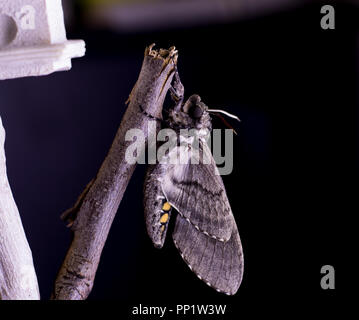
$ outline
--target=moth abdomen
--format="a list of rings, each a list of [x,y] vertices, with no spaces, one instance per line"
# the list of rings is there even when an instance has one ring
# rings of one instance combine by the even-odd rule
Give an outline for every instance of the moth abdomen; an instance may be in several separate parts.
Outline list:
[[[145,216],[147,232],[153,243],[156,248],[161,248],[163,247],[167,232],[172,210],[172,207],[165,197],[162,191],[160,179],[160,174],[161,172],[159,167],[150,167],[145,182],[144,198]]]
[[[165,239],[171,215],[172,209],[171,205],[167,202],[165,198],[163,200],[158,202],[158,210],[152,214],[151,219],[151,225],[149,226],[152,230],[148,230],[150,236],[152,240],[155,247],[158,248],[162,248],[164,244]]]

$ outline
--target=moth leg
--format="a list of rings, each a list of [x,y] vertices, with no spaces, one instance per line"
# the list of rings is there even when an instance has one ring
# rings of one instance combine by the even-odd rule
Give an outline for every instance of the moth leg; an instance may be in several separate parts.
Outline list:
[[[155,120],[162,123],[163,121],[163,119],[156,117],[148,113],[143,109],[142,105],[139,105],[140,110],[142,114],[143,114],[147,117],[153,120]]]
[[[89,190],[93,184],[95,179],[92,179],[86,186],[84,190],[80,195],[75,204],[73,207],[67,210],[61,215],[61,219],[67,223],[67,227],[69,228],[72,226],[76,219],[79,210],[83,202],[83,201]]]
[[[182,83],[181,82],[177,68],[176,68],[173,85],[169,88],[171,95],[172,100],[176,103],[176,105],[175,109],[179,110],[183,103],[184,97],[184,87]]]

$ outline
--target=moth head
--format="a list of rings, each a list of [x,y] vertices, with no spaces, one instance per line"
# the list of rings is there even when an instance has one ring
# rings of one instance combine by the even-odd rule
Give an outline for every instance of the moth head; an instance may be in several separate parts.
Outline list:
[[[202,129],[206,129],[211,130],[211,119],[208,112],[208,108],[201,100],[200,96],[196,95],[192,95],[183,105],[180,105],[176,108],[170,110],[169,114],[169,118],[170,126],[176,128],[184,128],[201,130]]]

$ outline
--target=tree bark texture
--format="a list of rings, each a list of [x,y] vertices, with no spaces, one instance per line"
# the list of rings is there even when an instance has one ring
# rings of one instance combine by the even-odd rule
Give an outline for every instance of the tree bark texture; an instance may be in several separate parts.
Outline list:
[[[55,283],[52,299],[61,300],[81,300],[87,298],[92,289],[101,254],[107,238],[110,228],[128,184],[137,165],[128,163],[125,158],[126,149],[133,142],[125,140],[126,131],[136,128],[142,130],[147,141],[148,135],[156,133],[156,127],[148,127],[148,121],[152,118],[162,118],[162,111],[164,99],[171,84],[177,62],[177,52],[174,47],[167,50],[153,50],[153,44],[146,49],[141,72],[128,100],[129,104],[110,150],[94,180],[89,184],[73,208],[67,211],[64,215],[71,221],[71,228],[73,232],[73,239]]]

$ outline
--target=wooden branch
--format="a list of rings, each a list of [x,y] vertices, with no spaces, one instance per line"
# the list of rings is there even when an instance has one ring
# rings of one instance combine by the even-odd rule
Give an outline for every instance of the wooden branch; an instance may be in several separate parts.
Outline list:
[[[96,177],[88,186],[74,207],[65,213],[65,219],[73,220],[72,229],[74,237],[55,283],[52,299],[61,300],[79,300],[87,298],[92,289],[101,254],[113,220],[136,165],[127,163],[125,159],[126,148],[133,142],[125,141],[126,132],[131,129],[136,128],[143,130],[147,141],[148,134],[155,134],[156,128],[148,128],[149,115],[161,119],[164,99],[171,84],[177,62],[177,52],[174,47],[167,50],[154,51],[152,45],[145,50],[145,55],[141,71],[138,80],[129,97],[129,105],[123,118],[111,148]]]
[[[38,300],[40,298],[37,280],[33,263],[32,255],[22,224],[21,219],[10,188],[7,176],[6,167],[6,161],[4,148],[5,136],[5,131],[2,125],[1,116],[0,118],[0,300]]]

